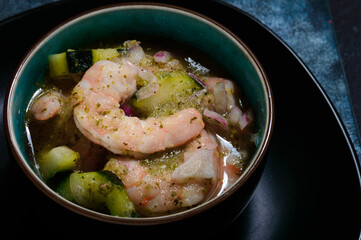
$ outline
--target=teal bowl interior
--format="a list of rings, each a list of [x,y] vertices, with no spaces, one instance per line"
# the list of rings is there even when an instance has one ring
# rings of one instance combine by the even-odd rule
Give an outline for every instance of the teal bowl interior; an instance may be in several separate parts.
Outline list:
[[[143,5],[131,5],[125,6],[119,5],[96,10],[82,15],[61,25],[47,35],[30,51],[21,64],[9,89],[7,105],[7,123],[11,144],[17,157],[23,168],[32,179],[41,182],[37,177],[32,165],[32,161],[26,153],[25,130],[24,122],[26,107],[31,97],[42,82],[48,66],[48,55],[68,50],[80,48],[86,44],[104,39],[119,38],[126,36],[139,35],[151,37],[160,37],[185,43],[208,54],[216,62],[226,69],[244,92],[255,113],[257,126],[261,131],[256,152],[249,166],[244,175],[249,174],[263,155],[268,143],[272,127],[273,106],[271,92],[267,79],[261,67],[249,49],[236,37],[218,24],[200,15],[180,9],[165,6]],[[51,191],[45,185],[41,188]]]

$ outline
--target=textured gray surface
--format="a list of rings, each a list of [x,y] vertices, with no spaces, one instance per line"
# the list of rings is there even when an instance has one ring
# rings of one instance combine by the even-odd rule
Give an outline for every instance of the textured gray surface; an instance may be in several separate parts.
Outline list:
[[[346,128],[355,147],[359,160],[361,155],[361,150],[356,127],[354,120],[340,60],[333,31],[332,20],[327,0],[296,0],[292,1],[284,0],[267,1],[255,0],[224,0],[235,6],[246,11],[267,26],[290,46],[306,65],[319,82],[332,102],[341,118]],[[307,113],[307,105],[304,109],[300,109],[301,112]],[[290,86],[292,86],[292,76],[290,73]],[[309,120],[312,121],[312,115]]]
[[[0,20],[10,17],[14,15],[25,11],[31,9],[38,7],[45,4],[60,1],[58,0],[0,0]]]
[[[347,85],[349,92],[357,127],[360,139],[361,121],[361,83],[360,79],[361,73],[361,68],[359,67],[361,60],[361,14],[360,16],[361,8],[361,1],[353,0],[345,0],[341,1],[337,0],[329,0],[330,7],[333,18],[334,31],[336,35],[337,44],[344,69]]]
[[[361,149],[346,86],[334,35],[331,16],[327,0],[276,0],[272,1],[254,0],[223,0],[249,13],[269,28],[288,44],[307,66],[319,82],[332,102],[341,118],[348,132],[357,152],[360,160],[361,158]],[[0,0],[0,20],[39,6],[44,4],[59,1],[57,0]],[[299,112],[307,114],[307,106]],[[292,74],[290,74],[290,87],[292,87]],[[309,120],[312,121],[312,115]]]

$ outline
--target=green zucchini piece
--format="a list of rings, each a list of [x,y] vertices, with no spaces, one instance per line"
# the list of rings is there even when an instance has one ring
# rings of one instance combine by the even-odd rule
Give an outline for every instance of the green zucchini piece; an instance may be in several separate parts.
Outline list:
[[[201,91],[202,86],[192,78],[184,71],[159,71],[154,74],[158,80],[159,85],[159,89],[156,93],[149,97],[139,101],[135,98],[132,98],[131,102],[135,109],[141,113],[147,116],[159,116],[172,114],[174,110],[180,110],[180,108],[184,107],[185,101],[183,100],[196,92]]]
[[[129,199],[124,186],[120,179],[117,177],[118,181],[114,179],[114,174],[110,175],[106,170],[105,172],[85,172],[83,173],[75,172],[70,175],[70,188],[76,203],[84,207],[97,211],[106,212],[108,211],[112,215],[124,217],[133,217],[137,215],[134,205]]]
[[[39,170],[45,180],[52,178],[56,173],[65,171],[69,171],[73,169],[77,160],[79,159],[80,155],[76,152],[66,146],[59,146],[52,149],[48,152],[41,154],[38,162],[39,164]]]
[[[64,53],[62,53],[50,55],[48,60],[49,62],[49,69],[50,77],[51,77],[63,76],[71,74],[69,72],[67,61],[67,55],[65,51]]]
[[[75,200],[75,202],[82,206],[95,210],[102,210],[103,206],[100,205],[106,201],[106,196],[112,188],[112,184],[106,176],[105,174],[98,172],[87,172],[83,173],[75,172],[70,175],[70,185],[71,191]]]
[[[111,60],[114,58],[118,57],[122,54],[124,50],[122,49],[106,48],[108,49],[93,49],[92,48],[93,64],[98,61],[105,60]]]
[[[72,202],[75,202],[75,200],[71,191],[70,184],[70,175],[67,175],[56,187],[54,190],[61,196],[68,200]]]
[[[66,76],[80,75],[78,73],[83,73],[88,69],[96,62],[102,60],[110,60],[116,57],[118,57],[123,53],[124,49],[109,48],[104,49],[99,49],[77,50],[69,50],[66,52],[55,54],[49,56],[49,72],[51,78],[60,78]]]
[[[129,199],[126,191],[124,186],[116,185],[112,191],[108,194],[108,198],[106,202],[106,205],[111,215],[122,217],[139,217],[138,213],[136,212],[134,204]]]
[[[93,65],[93,58],[92,51],[90,50],[80,50],[78,51],[69,51],[66,53],[69,72],[72,73],[84,72],[88,69]]]

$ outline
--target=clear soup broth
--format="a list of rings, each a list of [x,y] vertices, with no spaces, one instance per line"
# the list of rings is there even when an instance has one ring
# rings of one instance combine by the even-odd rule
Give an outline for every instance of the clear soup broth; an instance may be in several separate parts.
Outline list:
[[[52,189],[68,200],[90,209],[121,217],[141,217],[165,215],[191,208],[221,194],[237,180],[247,166],[255,148],[258,131],[254,125],[254,115],[242,91],[222,67],[215,63],[205,54],[185,46],[179,50],[180,43],[142,39],[143,41],[131,40],[92,44],[82,49],[72,49],[49,56],[49,70],[44,82],[34,94],[27,108],[26,128],[29,151],[41,176]]]

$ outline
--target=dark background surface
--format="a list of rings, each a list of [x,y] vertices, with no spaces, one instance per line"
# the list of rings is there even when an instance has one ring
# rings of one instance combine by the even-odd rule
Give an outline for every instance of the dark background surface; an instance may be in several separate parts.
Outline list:
[[[353,106],[354,114],[357,121],[358,132],[360,133],[361,125],[361,52],[361,2],[353,0],[344,0],[340,1],[336,0],[330,0],[330,8],[332,13],[335,33],[340,56],[344,71],[345,77],[347,81],[348,88]]]

